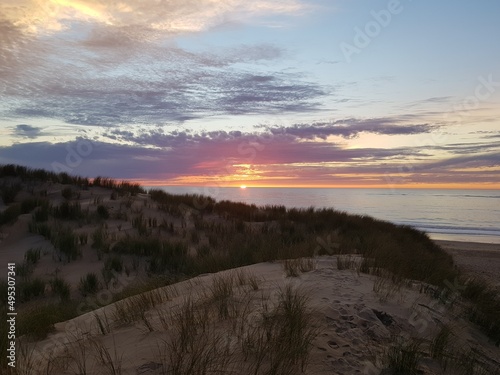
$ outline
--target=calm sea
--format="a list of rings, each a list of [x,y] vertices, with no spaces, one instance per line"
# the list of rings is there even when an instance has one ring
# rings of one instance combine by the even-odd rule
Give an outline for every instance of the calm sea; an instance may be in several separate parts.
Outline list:
[[[401,189],[397,190],[379,189],[340,189],[308,188],[249,188],[191,187],[165,186],[160,188],[174,194],[192,193],[208,195],[218,200],[224,199],[260,205],[281,205],[304,208],[313,206],[319,208],[326,207],[357,214],[368,215],[395,223],[410,225],[426,232],[434,239],[480,242],[500,244],[500,190],[419,190]]]

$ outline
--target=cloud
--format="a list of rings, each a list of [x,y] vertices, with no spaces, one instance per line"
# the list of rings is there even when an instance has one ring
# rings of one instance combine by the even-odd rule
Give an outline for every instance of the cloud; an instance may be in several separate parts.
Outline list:
[[[258,126],[259,131],[244,133],[240,131],[227,131],[195,132],[189,130],[166,133],[162,128],[149,129],[143,128],[136,132],[113,129],[103,133],[103,136],[116,141],[159,148],[166,148],[184,146],[188,144],[199,144],[205,142],[250,142],[256,139],[261,139],[285,140],[290,143],[319,140],[325,140],[330,136],[338,136],[346,138],[353,138],[362,133],[367,133],[389,135],[406,135],[425,134],[430,132],[438,126],[427,124],[405,124],[397,118],[354,119],[334,120],[327,122],[315,122],[311,124],[295,124],[287,127],[274,125]],[[258,96],[246,99],[257,102],[262,99]],[[257,81],[267,82],[267,77],[258,77]],[[317,141],[310,144],[322,147]]]
[[[297,80],[291,84],[294,76],[280,74],[265,76],[228,69],[221,71],[210,70],[202,66],[191,68],[188,60],[184,70],[174,73],[167,68],[159,75],[145,82],[129,77],[110,78],[102,77],[97,78],[69,76],[63,72],[59,81],[43,82],[43,75],[33,79],[34,89],[19,84],[21,92],[13,93],[14,89],[10,88],[12,100],[11,105],[4,112],[4,116],[13,118],[46,117],[61,119],[68,123],[98,126],[109,126],[125,124],[163,124],[167,122],[181,122],[192,119],[216,115],[295,112],[314,111],[320,107],[318,100],[326,93],[314,84]],[[29,102],[20,101],[16,98],[20,95],[31,98]]]
[[[422,147],[385,149],[377,148],[363,148],[349,149],[338,143],[310,140],[290,134],[253,133],[217,131],[200,133],[186,131],[164,132],[157,130],[144,131],[137,134],[129,130],[109,129],[109,138],[121,143],[88,140],[81,138],[73,142],[51,144],[47,142],[20,143],[0,148],[0,163],[13,163],[48,169],[66,167],[71,173],[89,176],[102,175],[119,178],[161,182],[165,184],[216,183],[235,180],[241,178],[255,183],[264,182],[272,184],[357,184],[440,183],[457,183],[475,181],[479,183],[498,183],[498,171],[500,167],[500,151],[478,153],[473,155],[455,155],[439,160]],[[92,145],[91,151],[77,156],[79,148],[87,150],[89,141]]]
[[[428,163],[422,165],[422,169],[424,169],[427,171],[431,171],[437,169],[441,170],[445,168],[449,172],[451,168],[460,168],[458,169],[468,168],[500,167],[500,152],[494,152],[492,153],[487,153],[476,155],[467,155],[454,157]]]
[[[357,136],[361,133],[368,133],[386,135],[410,135],[428,133],[437,128],[437,125],[425,124],[406,124],[398,118],[383,118],[361,119],[351,118],[349,119],[332,121],[328,122],[318,122],[310,124],[296,124],[290,127],[268,127],[268,130],[275,134],[289,134],[301,138],[308,139],[312,139],[316,138],[325,139],[329,136],[340,136],[346,138],[352,138]]]
[[[43,134],[42,133],[40,128],[31,126],[26,124],[18,124],[14,129],[14,135],[18,137],[21,137],[33,139],[38,137]]]
[[[293,15],[305,12],[308,7],[298,0],[258,0],[254,2],[239,0],[171,0],[157,0],[109,2],[96,0],[22,0],[15,2],[9,0],[0,4],[0,85],[1,89],[0,118],[11,119],[44,117],[61,120],[71,124],[98,126],[174,122],[179,123],[192,119],[222,115],[309,111],[317,110],[326,91],[318,84],[309,82],[298,74],[278,72],[259,64],[284,58],[287,52],[271,44],[240,45],[203,51],[191,51],[178,47],[172,37],[180,33],[200,32],[230,22],[243,22],[266,15]],[[241,67],[241,63],[259,65],[259,74]]]
[[[474,155],[488,153],[500,150],[500,144],[497,142],[473,142],[469,143],[463,142],[465,143],[452,143],[441,146],[437,145],[427,146],[423,146],[422,149],[423,149],[435,152],[436,151],[446,151],[452,154],[459,155]]]
[[[500,134],[493,134],[489,135],[486,135],[481,138],[488,139],[495,139],[500,138]]]
[[[296,14],[307,9],[306,5],[297,0],[258,0],[250,2],[238,0],[143,0],[139,2],[134,0],[124,0],[119,2],[94,0],[23,0],[15,1],[8,0],[3,2],[0,9],[6,18],[17,23],[27,30],[40,33],[60,31],[68,27],[68,21],[88,22],[118,27],[134,25],[148,29],[171,33],[178,33],[202,31],[231,19],[242,20],[264,14]]]
[[[71,33],[60,34],[55,40],[48,36],[43,38],[23,29],[24,21],[16,23],[4,19],[0,24],[0,87],[3,101],[0,105],[0,117],[11,119],[44,117],[61,120],[71,124],[98,126],[173,122],[180,123],[192,119],[223,115],[289,113],[318,110],[321,106],[321,99],[329,93],[320,85],[306,80],[300,74],[287,72],[277,72],[261,66],[258,73],[242,68],[241,63],[258,64],[283,58],[287,52],[271,44],[244,45],[205,51],[187,51],[157,36],[158,31],[142,29],[140,25],[77,24]],[[278,12],[286,12],[288,2],[273,2]],[[84,2],[72,2],[68,0],[60,3],[69,4],[79,9]],[[107,14],[98,4],[93,4],[100,14]],[[269,8],[256,6],[255,12]],[[179,2],[173,2],[183,9]]]

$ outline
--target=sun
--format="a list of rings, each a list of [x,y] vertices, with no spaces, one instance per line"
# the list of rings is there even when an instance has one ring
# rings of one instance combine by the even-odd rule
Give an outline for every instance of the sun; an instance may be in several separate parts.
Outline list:
[[[248,187],[245,185],[240,185],[240,189],[245,189]]]

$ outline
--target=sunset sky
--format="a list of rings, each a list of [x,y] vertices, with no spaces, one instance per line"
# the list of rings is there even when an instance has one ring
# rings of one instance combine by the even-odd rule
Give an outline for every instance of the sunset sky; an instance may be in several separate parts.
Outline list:
[[[0,164],[13,163],[92,177],[98,175],[134,180],[150,185],[296,186],[500,188],[500,1],[444,0],[440,1],[284,0],[0,0]]]

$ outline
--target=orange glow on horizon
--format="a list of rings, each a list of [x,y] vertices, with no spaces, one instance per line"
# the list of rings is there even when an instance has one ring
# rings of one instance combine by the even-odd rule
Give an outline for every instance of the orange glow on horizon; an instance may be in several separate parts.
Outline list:
[[[398,184],[387,184],[383,183],[375,184],[348,184],[308,183],[292,182],[286,183],[274,181],[259,181],[254,183],[250,183],[241,181],[225,181],[221,183],[210,180],[204,182],[200,181],[192,181],[184,180],[180,181],[164,180],[131,180],[129,181],[138,183],[142,186],[156,187],[163,186],[182,186],[205,187],[231,187],[243,189],[248,188],[323,188],[340,189],[344,188],[359,189],[428,189],[458,190],[460,189],[469,190],[500,190],[500,184],[496,183],[468,183],[464,184],[456,183],[420,183]]]

